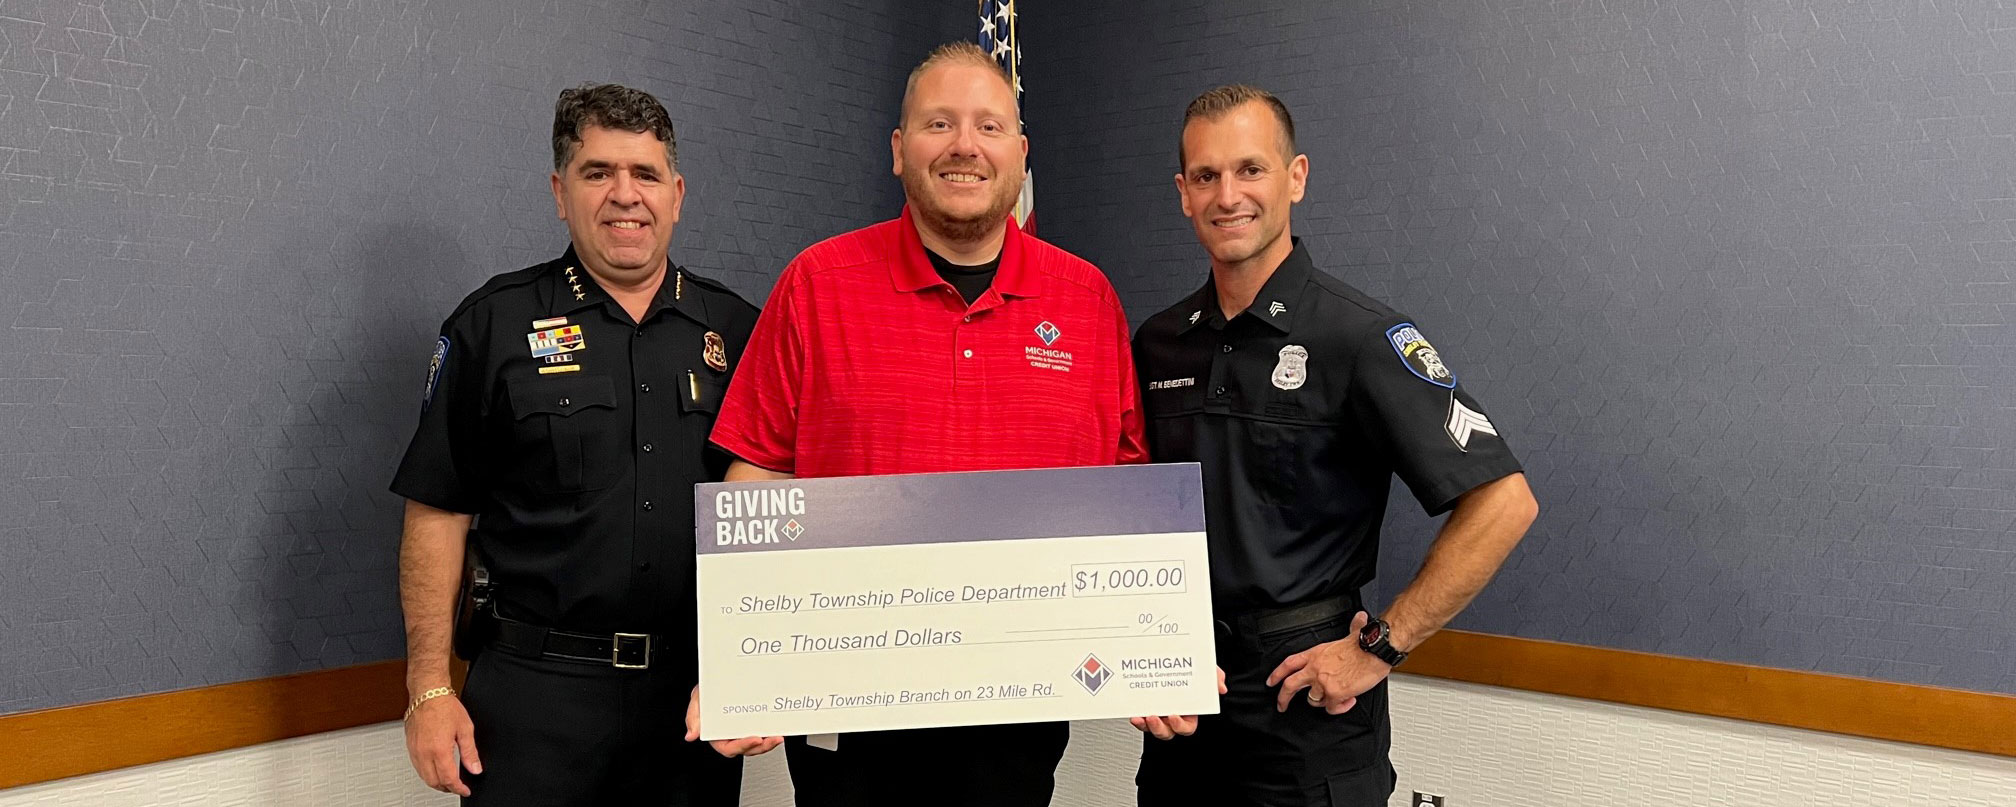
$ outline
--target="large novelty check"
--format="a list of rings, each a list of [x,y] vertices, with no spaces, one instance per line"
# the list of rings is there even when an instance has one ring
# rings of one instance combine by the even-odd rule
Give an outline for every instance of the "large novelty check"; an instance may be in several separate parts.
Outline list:
[[[1214,646],[1199,467],[1187,464],[842,478],[699,485],[696,490],[701,726],[706,739],[1152,715],[1205,714],[1217,712]]]

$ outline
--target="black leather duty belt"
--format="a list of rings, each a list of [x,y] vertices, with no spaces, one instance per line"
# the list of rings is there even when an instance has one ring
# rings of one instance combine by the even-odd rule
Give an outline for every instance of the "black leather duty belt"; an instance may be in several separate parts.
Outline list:
[[[1309,627],[1333,621],[1340,617],[1348,619],[1360,609],[1356,596],[1348,594],[1293,606],[1223,616],[1218,620],[1219,628],[1239,635],[1252,636],[1272,634]]]
[[[547,628],[497,616],[497,634],[492,644],[494,648],[529,658],[549,658],[576,662],[606,664],[621,669],[648,669],[653,659],[667,643],[662,637],[636,633],[586,634]]]

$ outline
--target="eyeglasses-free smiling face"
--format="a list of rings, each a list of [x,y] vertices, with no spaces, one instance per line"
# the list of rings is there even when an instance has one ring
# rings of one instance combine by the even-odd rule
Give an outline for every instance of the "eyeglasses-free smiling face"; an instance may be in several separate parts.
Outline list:
[[[1291,153],[1284,130],[1270,108],[1258,101],[1241,105],[1215,118],[1195,118],[1185,128],[1182,136],[1184,167],[1175,178],[1183,214],[1191,220],[1198,238],[1218,267],[1237,268],[1251,265],[1270,269],[1286,257],[1293,245],[1288,237],[1291,208],[1303,198],[1308,171],[1308,157]]]
[[[684,191],[683,178],[672,170],[664,143],[650,132],[636,133],[590,125],[581,127],[581,140],[568,164],[550,177],[558,214],[567,224],[579,258],[591,272],[620,280],[640,278],[665,267],[668,246],[680,214]]]
[[[894,172],[900,177],[917,223],[952,241],[974,241],[1002,224],[1023,189],[1028,142],[1021,132],[1013,92],[999,72],[968,63],[935,66],[919,76],[899,127],[892,135]]]

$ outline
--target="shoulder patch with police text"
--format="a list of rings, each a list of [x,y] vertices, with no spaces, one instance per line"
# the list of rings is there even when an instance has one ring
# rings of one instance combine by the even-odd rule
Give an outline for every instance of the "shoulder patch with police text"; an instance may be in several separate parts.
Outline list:
[[[429,362],[429,367],[423,394],[423,412],[429,407],[441,373],[446,363],[450,346],[450,339],[445,335],[439,337]]]
[[[1406,368],[1415,375],[1432,384],[1449,389],[1455,389],[1456,379],[1440,358],[1439,353],[1412,323],[1401,323],[1386,331],[1387,338]]]

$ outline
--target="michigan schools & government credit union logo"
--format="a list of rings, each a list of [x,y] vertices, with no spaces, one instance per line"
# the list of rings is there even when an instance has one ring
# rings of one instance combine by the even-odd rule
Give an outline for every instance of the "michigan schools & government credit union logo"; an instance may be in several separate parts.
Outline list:
[[[1035,335],[1041,340],[1042,346],[1031,345],[1025,346],[1025,359],[1032,368],[1068,372],[1072,370],[1074,358],[1070,351],[1056,348],[1056,344],[1062,335],[1061,329],[1049,320],[1043,320],[1034,330]]]
[[[1112,677],[1113,673],[1100,661],[1096,655],[1088,655],[1073,672],[1072,677],[1086,689],[1089,694],[1096,695]]]

